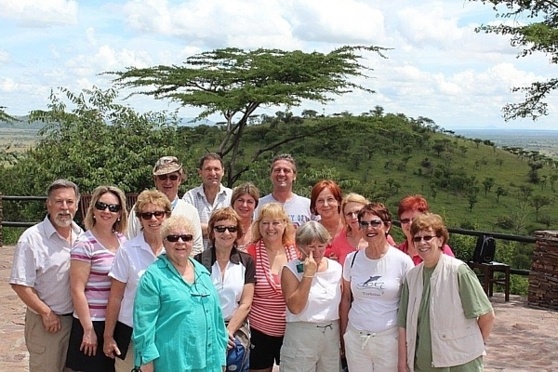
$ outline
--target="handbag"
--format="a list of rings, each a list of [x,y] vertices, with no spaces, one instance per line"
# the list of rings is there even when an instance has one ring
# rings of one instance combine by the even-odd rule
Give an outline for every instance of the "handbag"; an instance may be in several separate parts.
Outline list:
[[[131,339],[133,328],[128,326],[120,321],[117,321],[114,331],[113,336],[118,348],[121,354],[116,356],[124,361],[126,357]]]

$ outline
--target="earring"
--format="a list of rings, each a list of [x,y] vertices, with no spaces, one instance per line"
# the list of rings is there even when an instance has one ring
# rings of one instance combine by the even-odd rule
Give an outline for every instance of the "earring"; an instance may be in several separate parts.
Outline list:
[[[121,219],[119,218],[117,218],[117,222],[120,222]]]

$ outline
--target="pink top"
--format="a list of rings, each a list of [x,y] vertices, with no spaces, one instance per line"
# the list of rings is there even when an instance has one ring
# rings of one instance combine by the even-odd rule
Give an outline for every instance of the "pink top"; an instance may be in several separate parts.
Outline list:
[[[90,265],[90,273],[85,288],[85,296],[87,300],[92,321],[101,321],[105,320],[106,308],[110,292],[111,283],[111,279],[108,274],[112,266],[115,254],[101,245],[90,231],[86,231],[77,238],[71,250],[71,260],[75,260],[85,262]],[[125,236],[121,234],[116,234],[121,246],[125,240]],[[77,316],[74,311],[74,315]]]
[[[443,253],[449,256],[454,257],[455,257],[454,254],[451,249],[447,244],[445,244],[442,249]],[[408,254],[408,245],[407,241],[404,241],[404,242],[397,246],[397,248],[404,252]],[[418,254],[416,255],[411,257],[415,265],[415,266],[422,262],[423,261]]]
[[[278,276],[271,273],[269,259],[262,239],[260,241],[250,244],[247,248],[247,252],[252,255],[255,261],[256,271],[256,282],[253,300],[251,310],[249,314],[249,321],[251,327],[270,336],[280,337],[284,335],[286,323],[286,306]],[[297,258],[297,253],[293,245],[285,247],[287,260],[291,261]]]

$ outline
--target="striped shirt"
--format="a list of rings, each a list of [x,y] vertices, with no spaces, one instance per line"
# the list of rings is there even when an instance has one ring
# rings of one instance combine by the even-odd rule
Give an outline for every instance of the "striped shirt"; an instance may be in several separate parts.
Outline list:
[[[97,241],[95,237],[89,230],[78,237],[71,250],[71,260],[86,262],[90,265],[90,273],[85,288],[85,293],[92,321],[101,321],[105,320],[106,309],[110,292],[111,283],[111,279],[108,275],[111,269],[115,255],[116,254],[107,249]],[[125,240],[125,236],[121,234],[116,234],[121,246]],[[77,317],[75,311],[73,316]]]
[[[269,260],[265,246],[262,240],[250,245],[247,250],[254,257],[256,268],[256,282],[254,296],[250,313],[249,314],[249,321],[251,327],[270,336],[280,337],[284,335],[286,323],[286,306],[280,284],[280,277],[271,273]],[[288,262],[297,258],[297,254],[294,246],[290,245],[285,247]]]

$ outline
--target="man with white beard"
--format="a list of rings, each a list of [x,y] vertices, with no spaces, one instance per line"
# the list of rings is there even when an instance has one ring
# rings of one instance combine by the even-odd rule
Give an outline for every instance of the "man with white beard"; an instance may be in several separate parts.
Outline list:
[[[46,205],[48,213],[44,220],[26,230],[19,239],[15,250],[10,282],[12,288],[27,307],[25,318],[25,341],[30,355],[29,362],[29,372],[46,371],[58,372],[64,371],[69,337],[71,328],[73,307],[70,289],[70,250],[75,240],[82,230],[73,220],[78,207],[80,198],[78,186],[71,181],[60,179],[55,181],[48,187]]]

